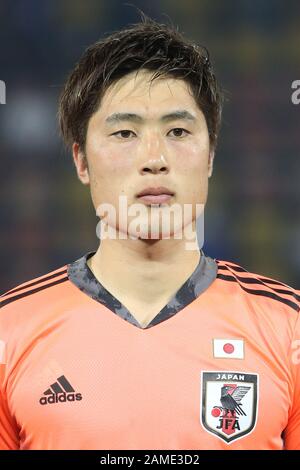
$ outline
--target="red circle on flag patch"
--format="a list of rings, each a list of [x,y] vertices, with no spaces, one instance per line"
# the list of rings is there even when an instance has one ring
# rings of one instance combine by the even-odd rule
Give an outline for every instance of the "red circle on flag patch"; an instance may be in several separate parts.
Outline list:
[[[233,344],[229,343],[225,343],[227,344],[224,344],[223,349],[225,353],[230,354],[234,352],[234,348]]]
[[[221,413],[220,409],[217,407],[216,407],[212,409],[211,413],[213,417],[219,417]]]

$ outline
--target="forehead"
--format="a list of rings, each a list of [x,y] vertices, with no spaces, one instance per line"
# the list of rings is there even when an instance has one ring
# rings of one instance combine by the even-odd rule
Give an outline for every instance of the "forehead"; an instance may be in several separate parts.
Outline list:
[[[163,108],[167,110],[169,106],[189,108],[197,112],[198,106],[193,96],[188,83],[182,79],[170,77],[160,77],[156,78],[151,82],[151,78],[154,73],[143,69],[142,70],[128,74],[112,84],[106,91],[102,98],[100,107],[98,111],[104,114],[118,110],[124,109],[128,110],[128,106],[137,108],[141,111],[154,111]]]

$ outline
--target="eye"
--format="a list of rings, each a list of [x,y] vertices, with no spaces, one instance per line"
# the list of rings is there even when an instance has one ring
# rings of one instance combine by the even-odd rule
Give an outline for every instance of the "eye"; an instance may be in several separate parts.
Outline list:
[[[129,130],[122,130],[118,131],[112,134],[112,135],[116,135],[116,137],[119,134],[123,135],[120,137],[125,140],[128,140],[128,137],[130,137],[130,133],[134,134],[133,131]]]
[[[184,135],[182,135],[182,132],[184,132],[188,134],[190,134],[190,132],[182,128],[175,128],[170,131],[171,132],[175,132],[175,137],[184,137]]]

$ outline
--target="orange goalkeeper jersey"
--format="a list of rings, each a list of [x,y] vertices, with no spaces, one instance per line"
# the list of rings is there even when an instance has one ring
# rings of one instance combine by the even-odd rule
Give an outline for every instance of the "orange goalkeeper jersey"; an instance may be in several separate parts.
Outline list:
[[[251,273],[234,263],[212,259],[202,252],[199,264],[189,278],[150,323],[144,329],[123,304],[100,284],[87,265],[87,259],[95,252],[89,252],[74,262],[18,286],[3,295],[0,315],[0,449],[277,449],[300,449],[300,350],[299,291],[277,281]]]

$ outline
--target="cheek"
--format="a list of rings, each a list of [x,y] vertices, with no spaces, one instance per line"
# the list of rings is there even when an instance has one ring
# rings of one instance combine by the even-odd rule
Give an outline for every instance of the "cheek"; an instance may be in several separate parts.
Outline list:
[[[200,179],[204,179],[208,177],[208,171],[209,149],[208,145],[196,143],[185,147],[183,146],[176,151],[176,169],[182,176],[187,178],[191,180]]]
[[[124,180],[129,179],[133,165],[131,159],[127,158],[124,158],[124,151],[122,154],[109,146],[98,146],[93,148],[91,145],[87,149],[90,171],[90,187],[91,195],[94,205],[98,207],[101,203],[109,203],[115,206],[117,205],[119,195],[123,193]],[[97,150],[101,147],[101,151]]]
[[[181,180],[180,184],[182,188],[182,193],[183,203],[188,203],[192,202],[205,203],[208,189],[208,170],[209,148],[208,143],[204,142],[196,142],[186,147],[182,146],[182,148],[176,150],[176,173]]]
[[[109,176],[113,175],[115,179],[121,178],[124,173],[128,172],[130,168],[132,169],[133,158],[130,158],[130,153],[126,150],[125,146],[119,149],[116,146],[108,144],[104,145],[100,143],[97,145],[90,145],[87,151],[95,173],[97,174],[97,177],[104,179]]]

